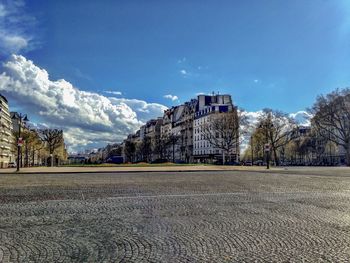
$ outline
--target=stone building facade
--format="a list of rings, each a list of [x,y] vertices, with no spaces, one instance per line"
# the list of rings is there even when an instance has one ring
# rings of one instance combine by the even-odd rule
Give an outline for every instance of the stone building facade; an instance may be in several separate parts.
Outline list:
[[[14,158],[13,149],[13,144],[12,125],[12,121],[10,113],[7,99],[2,95],[0,93],[0,126],[1,124],[0,133],[0,168],[6,168],[10,162],[15,162]]]
[[[230,112],[234,107],[230,95],[224,95],[215,94],[211,95],[200,95],[196,98],[184,103],[165,110],[163,117],[149,121],[144,125],[134,134],[129,135],[122,145],[129,141],[139,145],[146,137],[150,137],[153,145],[158,135],[162,139],[166,150],[164,155],[169,161],[173,160],[177,162],[191,163],[196,162],[211,162],[220,155],[221,157],[221,151],[212,147],[210,143],[204,140],[203,136],[199,136],[200,125],[208,119],[208,117],[216,113]],[[160,158],[159,154],[152,154],[151,161]],[[237,149],[234,149],[232,154],[236,155]]]
[[[201,162],[210,163],[216,161],[222,161],[223,149],[218,148],[214,146],[205,138],[204,131],[204,126],[209,122],[215,118],[220,113],[228,113],[233,111],[234,107],[232,100],[230,95],[216,95],[212,96],[200,95],[198,98],[198,105],[197,110],[194,117],[193,124],[193,160],[196,162]],[[232,147],[229,153],[228,159],[231,160],[237,161],[239,156],[238,147]],[[237,143],[238,146],[238,140]]]

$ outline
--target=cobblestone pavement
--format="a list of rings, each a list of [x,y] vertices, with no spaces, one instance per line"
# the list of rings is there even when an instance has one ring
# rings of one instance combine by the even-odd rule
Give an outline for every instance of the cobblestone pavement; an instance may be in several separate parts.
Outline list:
[[[23,175],[0,176],[0,262],[350,262],[350,177],[329,175],[318,176],[305,173],[289,174],[246,172],[186,173],[91,174]]]

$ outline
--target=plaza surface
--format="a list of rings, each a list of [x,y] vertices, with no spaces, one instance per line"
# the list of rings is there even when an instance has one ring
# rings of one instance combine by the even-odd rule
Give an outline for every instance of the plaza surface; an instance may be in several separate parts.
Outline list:
[[[262,171],[265,170],[265,167],[258,166],[252,167],[220,165],[208,165],[176,164],[170,164],[166,165],[158,164],[133,164],[127,165],[121,164],[123,165],[95,165],[71,166],[49,167],[31,167],[21,168],[20,171],[22,173],[29,173],[33,174],[40,173],[89,173],[94,172],[98,173],[105,172],[107,173],[114,172],[118,173],[123,172],[162,172],[166,171],[173,172],[190,171],[217,171],[248,170],[246,169]],[[16,168],[9,168],[7,169],[0,169],[0,174],[8,173],[12,173],[16,172]]]
[[[0,262],[350,262],[350,168],[294,168],[265,170],[236,168],[231,170],[181,171],[140,171],[136,172],[91,171],[84,173],[0,174]]]

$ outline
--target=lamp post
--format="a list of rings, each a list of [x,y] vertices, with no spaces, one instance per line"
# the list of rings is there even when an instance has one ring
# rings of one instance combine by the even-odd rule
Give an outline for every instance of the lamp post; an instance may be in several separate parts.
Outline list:
[[[21,130],[22,124],[24,124],[29,121],[26,114],[19,113],[15,113],[11,119],[18,120],[18,133],[17,150],[17,164],[16,171],[19,172],[20,170],[20,157],[22,157],[21,150],[22,145]]]

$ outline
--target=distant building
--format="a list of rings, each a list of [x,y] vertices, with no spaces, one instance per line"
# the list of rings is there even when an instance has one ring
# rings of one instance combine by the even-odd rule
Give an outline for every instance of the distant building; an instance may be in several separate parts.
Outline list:
[[[12,122],[7,99],[2,95],[0,93],[0,121],[1,125],[0,134],[0,166],[1,168],[5,168],[7,167],[9,162],[15,162],[13,153],[12,149],[13,143],[12,126]]]
[[[198,95],[198,105],[197,110],[195,114],[193,128],[193,159],[198,162],[211,162],[215,160],[222,160],[222,149],[217,148],[210,144],[210,142],[206,140],[203,132],[203,126],[213,118],[219,113],[226,113],[231,112],[234,108],[231,97],[230,95],[214,95],[210,96],[206,95]],[[238,147],[231,148],[228,158],[234,161],[238,160]]]
[[[174,152],[175,160],[182,161],[187,163],[193,161],[193,122],[198,102],[196,99],[192,99],[192,100],[181,105],[173,107],[165,111],[163,118],[163,124],[161,128],[161,134],[163,137],[176,136],[176,142]],[[171,146],[169,151],[172,152]]]
[[[88,154],[83,153],[79,153],[77,154],[72,154],[68,155],[67,162],[69,164],[85,164],[89,158]]]
[[[89,159],[91,163],[102,163],[103,161],[103,148],[98,148],[100,149],[96,149],[90,152],[88,156],[89,156]]]
[[[123,143],[124,146],[127,141],[134,143],[137,148],[144,141],[146,137],[151,139],[151,156],[150,161],[160,158],[165,158],[171,161],[191,163],[192,162],[211,162],[222,157],[222,150],[214,147],[200,135],[201,131],[201,125],[205,122],[210,120],[217,113],[231,112],[234,108],[230,95],[224,95],[215,94],[211,95],[200,95],[196,98],[182,104],[173,107],[164,111],[163,117],[149,121],[144,125],[134,134],[130,134]],[[237,146],[230,150],[228,157],[237,161],[239,157],[239,147],[237,141]],[[136,150],[135,162],[146,159]],[[163,148],[160,153],[160,148]],[[163,144],[161,147],[159,143]]]

